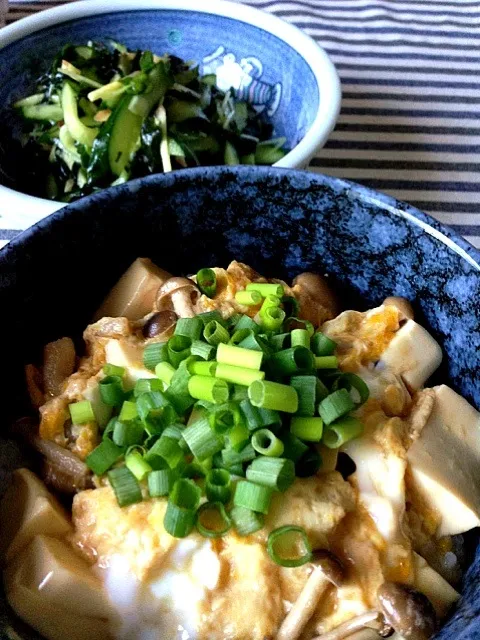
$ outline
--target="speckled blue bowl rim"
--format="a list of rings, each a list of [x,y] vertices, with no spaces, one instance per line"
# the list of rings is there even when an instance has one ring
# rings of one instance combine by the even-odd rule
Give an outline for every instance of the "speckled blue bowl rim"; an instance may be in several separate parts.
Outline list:
[[[297,176],[312,183],[329,186],[336,190],[342,190],[350,197],[379,208],[391,215],[402,218],[408,223],[415,225],[441,242],[480,272],[480,251],[448,227],[414,207],[387,195],[350,181],[314,172],[268,167],[237,166],[239,167],[202,167],[178,170],[167,174],[157,174],[137,179],[90,195],[62,208],[39,221],[18,235],[0,250],[2,257],[7,257],[10,250],[20,248],[23,242],[35,234],[38,229],[47,229],[53,220],[60,220],[71,211],[81,210],[87,203],[104,201],[114,197],[117,192],[121,192],[126,186],[133,191],[151,184],[159,184],[168,189],[175,183],[194,182],[197,178],[212,179],[222,175],[233,176],[256,182],[273,177],[283,176],[293,178]]]

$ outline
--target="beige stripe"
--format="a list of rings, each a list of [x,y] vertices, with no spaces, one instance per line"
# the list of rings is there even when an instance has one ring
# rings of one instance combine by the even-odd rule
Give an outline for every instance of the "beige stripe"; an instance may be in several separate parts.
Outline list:
[[[393,169],[374,169],[352,168],[348,167],[315,167],[315,169],[321,169],[322,173],[342,178],[347,178],[361,182],[364,180],[374,179],[407,180],[418,182],[420,189],[422,181],[442,182],[455,182],[480,183],[480,174],[476,172],[434,171],[401,170]],[[480,225],[480,214],[477,218]]]
[[[480,135],[458,135],[446,134],[440,135],[432,133],[399,133],[383,132],[353,131],[333,131],[330,137],[331,140],[348,141],[385,142],[396,143],[439,144],[464,145],[480,145]]]
[[[332,60],[337,64],[347,64],[352,66],[361,65],[374,65],[375,67],[386,68],[392,67],[404,69],[412,71],[412,60],[383,58],[381,57],[364,57],[356,58],[352,56],[346,56],[339,54],[331,54]],[[432,68],[432,74],[436,68],[441,67],[463,71],[469,69],[476,71],[480,68],[480,57],[477,62],[469,62],[450,60],[446,61],[436,60],[427,60],[419,59],[417,65],[420,67]],[[441,49],[433,52],[438,55],[442,53]],[[469,76],[471,79],[476,80],[475,76]],[[447,55],[450,56],[450,51]]]
[[[383,94],[381,93],[404,95],[407,93],[411,95],[425,96],[429,95],[434,96],[457,96],[461,98],[466,97],[480,98],[480,89],[452,87],[447,88],[443,87],[401,86],[389,85],[361,84],[349,84],[344,81],[342,84],[342,90],[345,92],[358,93]],[[457,103],[454,108],[459,108]],[[442,104],[448,105],[448,101]],[[416,102],[412,106],[416,107]]]
[[[384,189],[383,192],[392,195],[400,200],[407,201],[421,201],[467,203],[478,203],[480,199],[480,193],[474,193],[454,191],[444,191],[398,190]]]
[[[479,215],[475,213],[462,213],[440,212],[436,212],[434,217],[440,222],[445,224],[479,225]]]
[[[441,46],[437,49],[423,46],[425,39],[421,42],[417,43],[401,44],[394,42],[390,48],[387,45],[365,43],[360,40],[359,41],[331,42],[327,39],[325,39],[326,48],[354,52],[365,52],[365,50],[372,54],[376,53],[380,54],[390,52],[393,47],[396,53],[402,53],[413,54],[417,53],[436,54],[442,53],[453,58],[466,56],[480,59],[480,49],[472,47],[470,51],[449,49],[443,52]],[[421,63],[426,62],[422,60]]]
[[[466,127],[474,129],[480,129],[480,118],[458,118],[442,118],[415,116],[368,115],[352,114],[340,114],[338,122],[348,124],[369,124],[386,126],[391,125],[419,126],[438,127]]]
[[[476,153],[460,153],[440,152],[423,150],[419,151],[378,150],[373,149],[344,149],[324,148],[316,151],[316,157],[338,158],[348,160],[349,158],[362,159],[391,160],[400,160],[405,162],[412,161],[437,162],[451,162],[478,163],[480,160],[480,154]]]
[[[455,74],[446,74],[431,72],[432,73],[420,72],[416,72],[413,62],[409,72],[405,71],[390,71],[386,69],[371,71],[373,70],[349,69],[343,69],[339,70],[340,76],[345,76],[350,77],[354,74],[355,78],[371,79],[374,72],[376,79],[391,80],[401,80],[406,81],[411,80],[418,81],[422,80],[426,81],[447,82],[453,85],[461,82],[465,83],[478,84],[478,77],[467,75],[463,75],[459,73]]]
[[[463,111],[478,112],[478,105],[473,104],[443,103],[438,103],[417,101],[413,102],[404,101],[400,101],[393,99],[388,99],[379,101],[374,99],[366,99],[342,98],[342,107],[348,107],[370,109],[391,109],[408,111],[415,110],[438,111],[449,111],[454,112]],[[385,91],[389,94],[390,88],[385,86]],[[342,88],[345,92],[345,87]]]
[[[322,28],[321,25],[315,27],[307,26],[307,20],[289,17],[288,21],[293,22],[311,36],[318,38],[327,37],[333,35],[336,37],[351,41],[360,42],[366,39],[374,39],[380,42],[394,44],[398,40],[406,41],[413,44],[423,44],[427,38],[430,44],[436,44],[441,46],[445,43],[464,46],[467,45],[478,46],[478,39],[473,37],[459,37],[444,35],[434,35],[430,33],[426,34],[411,32],[413,33],[381,33],[375,32],[371,33],[367,30],[356,32],[349,32],[335,31],[334,35],[328,28]],[[454,31],[461,31],[467,33],[472,32],[472,34],[478,33],[478,29],[471,29],[473,30],[455,28]],[[441,30],[436,26],[437,33]]]
[[[408,29],[413,33],[417,33],[424,32],[429,37],[432,32],[438,32],[440,29],[446,33],[462,32],[468,34],[476,34],[476,25],[480,24],[477,17],[468,16],[469,26],[464,24],[460,26],[452,20],[444,21],[440,24],[429,24],[416,18],[409,21],[404,21],[396,22],[387,16],[365,23],[365,32],[368,33],[369,29],[380,28],[403,29]],[[321,19],[318,17],[299,13],[294,13],[288,16],[289,20],[293,21],[299,25],[307,23],[319,22],[318,27],[322,29],[332,25],[336,27],[339,23],[339,19],[330,19],[322,15]],[[364,16],[344,16],[340,23],[347,27],[353,26],[357,26]],[[298,6],[294,10],[298,11]]]
[[[472,244],[475,247],[480,249],[480,236],[470,236],[466,235],[468,236],[464,236],[465,240],[466,240]]]

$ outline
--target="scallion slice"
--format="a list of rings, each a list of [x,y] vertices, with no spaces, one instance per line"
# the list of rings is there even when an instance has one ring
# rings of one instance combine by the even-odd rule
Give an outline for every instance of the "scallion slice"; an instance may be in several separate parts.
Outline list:
[[[298,409],[298,396],[297,392],[293,387],[275,382],[260,380],[256,380],[250,384],[248,391],[249,400],[255,406],[290,413],[295,413]]]
[[[272,335],[269,342],[274,352],[281,351],[287,349],[292,346],[291,341],[291,332],[279,333],[281,334]]]
[[[87,400],[83,400],[85,401],[81,401],[69,404],[69,410],[72,422],[75,425],[81,425],[96,421],[95,420],[95,416],[91,402]]]
[[[314,356],[315,369],[338,369],[338,358],[335,356]]]
[[[265,372],[256,370],[222,363],[218,363],[215,373],[215,377],[235,384],[247,386],[251,385],[255,381],[262,381],[265,377]]]
[[[196,355],[204,360],[208,361],[215,357],[215,346],[204,342],[201,340],[193,340],[191,347],[191,355]]]
[[[342,373],[335,381],[332,386],[332,391],[338,390],[340,388],[345,388],[349,391],[351,396],[356,408],[358,408],[368,400],[370,394],[368,386],[361,377],[353,373]],[[354,394],[352,393],[352,389],[354,390]],[[356,397],[352,397],[355,393]]]
[[[167,345],[168,359],[173,366],[177,368],[183,360],[184,360],[190,355],[191,339],[185,336],[175,335],[169,339]]]
[[[269,487],[272,489],[284,492],[292,485],[295,479],[295,466],[292,460],[284,458],[263,457],[259,457],[252,461],[246,471],[246,478],[250,481],[260,485]]]
[[[296,464],[301,458],[308,450],[308,446],[293,434],[287,432],[282,435],[282,440],[284,444],[284,450],[283,457],[287,458],[291,460]]]
[[[196,375],[192,375],[188,382],[188,391],[193,398],[200,400],[205,400],[217,404],[225,403],[228,399],[229,395],[229,388],[227,383],[223,380],[210,376]]]
[[[229,341],[230,337],[228,330],[217,320],[212,320],[205,326],[203,332],[203,336],[206,341],[209,345],[216,346],[222,343],[226,343]]]
[[[193,454],[198,460],[202,461],[218,452],[222,450],[223,446],[223,439],[216,434],[211,427],[207,418],[201,418],[183,430],[183,436]]]
[[[303,372],[311,371],[314,367],[314,357],[312,353],[308,348],[301,346],[295,346],[285,350],[279,351],[271,356],[269,363],[271,370],[278,376],[289,376]]]
[[[261,317],[263,315],[266,310],[270,307],[279,307],[281,303],[281,299],[278,296],[274,295],[267,295],[264,300],[261,307],[259,312]]]
[[[317,332],[312,336],[311,343],[311,348],[315,356],[321,357],[326,356],[330,356],[334,354],[337,344],[337,343],[329,338],[321,332]]]
[[[126,368],[115,365],[107,363],[108,364],[105,364],[102,370],[106,377],[107,376],[114,376],[123,377],[125,373],[125,369]]]
[[[284,446],[281,440],[275,436],[273,432],[265,428],[264,429],[260,429],[253,434],[251,441],[253,448],[262,455],[266,456],[279,457],[283,454]]]
[[[240,409],[245,419],[246,424],[249,430],[253,432],[262,427],[265,426],[262,421],[258,408],[253,406],[248,398],[241,401],[239,405]]]
[[[230,472],[225,469],[212,469],[207,473],[205,485],[205,490],[207,499],[212,502],[219,502],[226,504],[230,501],[232,494],[232,485]]]
[[[137,405],[136,402],[131,401],[127,400],[123,402],[118,418],[121,422],[127,422],[134,419],[138,417]]]
[[[290,384],[297,392],[299,401],[297,413],[300,416],[314,416],[316,408],[316,401],[318,378],[309,374],[290,377]]]
[[[170,469],[162,469],[156,470],[150,472],[147,479],[149,495],[152,497],[161,497],[169,494],[173,486],[175,479],[175,473]]]
[[[227,328],[227,321],[223,319],[223,318],[219,311],[213,310],[214,311],[209,311],[198,314],[196,317],[202,320],[204,327],[211,321],[215,320],[216,321],[226,328]]]
[[[196,512],[200,501],[201,491],[194,481],[184,478],[179,478],[174,484],[170,494],[164,519],[164,527],[167,532],[174,537],[181,538],[185,537],[190,534],[195,524]]]
[[[208,268],[204,268],[199,270],[196,277],[197,286],[203,294],[210,298],[212,298],[216,295],[217,283],[216,275],[213,269]]]
[[[279,412],[274,410],[258,407],[257,409],[262,423],[262,427],[269,427],[273,430],[279,429],[282,425],[282,419]]]
[[[254,291],[240,290],[242,291],[237,291],[235,295],[235,299],[239,304],[247,306],[255,306],[261,304],[262,300],[262,295],[258,291]]]
[[[296,475],[302,478],[309,477],[315,475],[321,466],[322,462],[322,458],[316,449],[310,448],[302,456],[295,465]]]
[[[236,488],[234,496],[234,506],[240,506],[260,513],[267,514],[269,510],[273,493],[270,488],[248,481],[243,480],[238,482]]]
[[[216,357],[218,363],[222,363],[254,370],[260,370],[263,357],[263,352],[254,350],[247,349],[232,345],[221,343],[218,345]]]
[[[336,420],[344,416],[354,409],[355,405],[349,393],[346,389],[338,389],[338,390],[330,394],[319,403],[319,413],[324,422],[325,425],[329,425]]]
[[[120,459],[123,454],[123,450],[112,442],[109,438],[106,438],[86,457],[85,462],[88,467],[95,475],[100,476],[105,473]]]
[[[292,347],[299,346],[310,348],[310,337],[309,332],[305,329],[293,329],[291,332],[291,343]]]
[[[292,417],[290,425],[290,430],[292,434],[304,441],[317,442],[321,440],[323,432],[323,420],[319,417]]]
[[[197,317],[192,317],[190,318],[179,318],[176,323],[175,328],[174,335],[184,336],[188,338],[192,341],[199,340],[203,330],[203,323],[201,319]]]
[[[148,473],[152,471],[152,467],[148,463],[143,457],[141,453],[137,450],[133,450],[133,451],[125,456],[125,464],[128,469],[133,473],[137,480],[141,481]]]
[[[264,525],[264,516],[260,513],[256,513],[250,509],[239,506],[234,506],[230,512],[230,516],[233,522],[238,535],[243,536],[247,536],[261,529]]]
[[[339,420],[328,426],[323,436],[323,443],[328,447],[333,449],[341,447],[342,445],[351,440],[360,436],[363,432],[363,425],[361,421],[356,418],[351,416],[347,416]]]
[[[148,393],[154,391],[163,391],[163,385],[161,381],[155,378],[144,378],[136,381],[134,389],[134,397],[137,398],[144,393]],[[160,364],[156,366],[164,366],[171,367],[170,363],[165,362]]]
[[[164,361],[157,364],[155,368],[155,374],[159,379],[159,380],[169,386],[171,382],[176,370],[169,362]]]
[[[143,498],[140,485],[132,472],[126,467],[119,467],[108,471],[108,479],[113,489],[118,503],[121,508],[135,503],[141,502]]]
[[[250,433],[246,425],[242,423],[237,423],[229,431],[226,435],[227,440],[230,447],[236,451],[241,451],[245,446],[248,442]]]
[[[125,393],[123,389],[122,378],[119,376],[108,376],[102,380],[97,384],[100,391],[100,396],[103,403],[110,407],[119,407],[125,399]]]
[[[241,329],[239,330],[235,330],[230,339],[228,343],[229,345],[238,346],[243,341],[250,338],[251,336],[255,335],[251,329]]]
[[[246,315],[242,315],[236,323],[235,326],[235,331],[243,330],[244,329],[248,329],[252,331],[252,332],[256,334],[260,333],[261,328],[253,319]]]
[[[144,434],[144,427],[139,420],[132,420],[127,422],[123,422],[117,419],[116,418],[114,425],[112,436],[112,439],[115,444],[120,447],[128,447],[141,444],[143,442]]]
[[[274,562],[280,566],[289,568],[302,566],[311,560],[312,556],[312,549],[305,530],[300,526],[287,525],[274,530],[269,535],[267,545],[267,550],[269,555]]]
[[[169,362],[168,350],[167,343],[153,343],[146,346],[144,350],[143,358],[143,362],[146,368],[153,371],[158,363],[165,361]]]
[[[252,282],[246,285],[246,291],[258,291],[263,298],[269,295],[273,295],[281,298],[284,294],[284,290],[282,285],[273,283],[264,283]]]
[[[175,469],[184,456],[184,452],[180,445],[178,440],[163,434],[161,436],[145,454],[145,459],[154,469],[157,468],[158,464],[157,460],[159,457],[166,462],[171,469]]]
[[[240,451],[237,451],[232,448],[227,449],[223,449],[221,453],[222,464],[224,468],[231,470],[231,467],[237,465],[242,464],[245,462],[249,462],[256,458],[256,453],[251,443],[247,443]]]
[[[251,331],[251,334],[245,337],[237,346],[246,349],[253,350],[261,352],[267,356],[271,354],[272,350],[269,344],[259,335]]]
[[[197,511],[196,516],[196,527],[198,531],[203,537],[214,538],[222,537],[232,528],[232,520],[228,515],[222,502],[218,501],[210,501],[201,505]]]
[[[279,329],[282,325],[285,319],[285,312],[281,308],[272,306],[265,309],[261,315],[261,319],[262,327],[268,331],[275,331]]]

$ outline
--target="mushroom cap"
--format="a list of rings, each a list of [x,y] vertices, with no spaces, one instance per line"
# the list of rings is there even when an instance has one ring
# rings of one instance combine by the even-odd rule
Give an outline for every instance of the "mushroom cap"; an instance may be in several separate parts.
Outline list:
[[[193,307],[200,295],[200,292],[194,281],[184,277],[172,277],[163,283],[159,288],[157,293],[155,310],[160,311],[173,308],[179,317],[191,317],[195,315]]]
[[[431,602],[424,594],[404,584],[393,582],[386,582],[377,590],[377,597],[383,614],[387,622],[406,640],[429,640],[435,632],[437,627],[437,620],[435,611]]]
[[[314,551],[311,563],[316,567],[320,568],[325,577],[337,587],[341,586],[345,577],[345,571],[343,566],[338,558],[334,554],[329,551],[323,549]]]
[[[156,312],[148,318],[144,325],[142,330],[143,336],[147,339],[157,337],[170,331],[174,326],[177,320],[177,316],[176,313],[167,309],[165,310]]]

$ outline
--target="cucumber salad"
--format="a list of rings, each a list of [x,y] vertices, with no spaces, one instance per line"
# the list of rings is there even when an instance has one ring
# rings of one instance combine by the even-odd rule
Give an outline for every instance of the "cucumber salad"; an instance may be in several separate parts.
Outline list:
[[[78,46],[67,44],[57,55],[50,70],[38,79],[34,93],[15,102],[14,109],[22,118],[22,151],[29,156],[30,171],[34,177],[36,195],[68,202],[103,188],[149,174],[202,165],[273,164],[286,155],[285,138],[272,138],[273,126],[245,102],[236,100],[233,90],[222,92],[215,85],[216,75],[201,75],[196,64],[165,53],[161,58],[150,51],[131,51],[121,44],[112,41]]]

